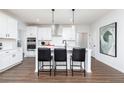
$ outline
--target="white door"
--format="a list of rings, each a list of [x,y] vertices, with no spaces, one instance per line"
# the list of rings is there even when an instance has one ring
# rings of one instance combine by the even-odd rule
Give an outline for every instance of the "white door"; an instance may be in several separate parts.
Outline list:
[[[88,33],[79,33],[78,31],[77,35],[77,39],[76,42],[77,40],[77,45],[80,47],[84,48],[88,48]]]

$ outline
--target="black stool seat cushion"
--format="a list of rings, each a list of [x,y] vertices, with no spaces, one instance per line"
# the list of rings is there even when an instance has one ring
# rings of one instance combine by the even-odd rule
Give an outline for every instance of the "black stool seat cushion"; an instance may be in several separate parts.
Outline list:
[[[85,48],[73,48],[72,57],[72,61],[85,61]]]
[[[55,48],[54,51],[54,60],[57,61],[67,61],[67,52],[65,48]]]
[[[51,58],[51,52],[50,48],[38,48],[38,61],[51,61],[52,56]]]

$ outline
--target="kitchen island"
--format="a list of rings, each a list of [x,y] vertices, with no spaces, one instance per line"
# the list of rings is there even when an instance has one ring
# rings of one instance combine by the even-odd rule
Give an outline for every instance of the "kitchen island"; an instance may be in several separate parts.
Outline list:
[[[91,73],[92,72],[91,69],[91,49],[86,48],[86,56],[85,60],[86,58],[85,62],[85,66],[86,68],[85,69],[87,73]],[[40,46],[36,48],[36,52],[35,63],[35,72],[38,72],[38,66],[37,68],[38,62],[38,48],[51,48],[51,55],[55,56],[53,54],[54,48],[64,48],[64,46]],[[68,71],[70,68],[70,56],[72,55],[72,51],[73,47],[67,47],[67,57]],[[54,62],[53,59],[52,61]],[[60,69],[62,69],[61,67]],[[83,64],[82,63],[82,65],[83,65]]]

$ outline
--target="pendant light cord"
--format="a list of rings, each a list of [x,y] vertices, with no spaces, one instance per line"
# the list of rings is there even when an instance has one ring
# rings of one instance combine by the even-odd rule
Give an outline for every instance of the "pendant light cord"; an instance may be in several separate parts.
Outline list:
[[[52,9],[52,23],[54,26],[54,13],[55,9]]]
[[[73,15],[73,26],[74,24],[74,13],[75,9],[72,9]]]

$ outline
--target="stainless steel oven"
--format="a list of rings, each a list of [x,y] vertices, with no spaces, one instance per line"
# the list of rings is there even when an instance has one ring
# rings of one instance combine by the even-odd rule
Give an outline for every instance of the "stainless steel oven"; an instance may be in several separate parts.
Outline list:
[[[34,51],[36,48],[36,38],[30,37],[31,38],[27,38],[27,50],[30,51]]]

